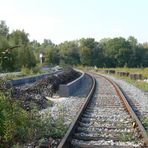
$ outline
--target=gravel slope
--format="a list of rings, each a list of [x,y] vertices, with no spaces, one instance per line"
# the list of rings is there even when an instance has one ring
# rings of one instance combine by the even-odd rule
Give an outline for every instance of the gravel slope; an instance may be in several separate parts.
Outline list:
[[[49,99],[54,102],[53,106],[48,108],[41,111],[41,113],[46,114],[51,113],[52,117],[56,118],[60,115],[58,114],[63,114],[64,116],[65,123],[66,125],[70,125],[72,121],[76,116],[81,107],[84,103],[86,99],[86,93],[87,95],[90,89],[91,89],[92,79],[87,75],[84,81],[83,80],[83,85],[81,85],[77,91],[72,94],[74,95],[67,97],[62,97],[62,98],[58,96],[52,96],[54,97],[50,98]]]

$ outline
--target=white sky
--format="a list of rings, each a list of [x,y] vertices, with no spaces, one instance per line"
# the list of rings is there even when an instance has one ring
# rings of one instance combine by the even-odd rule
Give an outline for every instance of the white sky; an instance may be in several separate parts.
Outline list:
[[[98,41],[103,38],[108,37],[117,37],[121,36],[126,38],[131,35],[137,38],[139,42],[148,42],[148,21],[147,17],[148,13],[148,0],[0,0],[0,20],[5,20],[8,27],[9,27],[10,31],[18,29],[24,29],[30,36],[28,37],[32,40],[35,39],[41,43],[44,39],[51,39],[55,43],[59,43],[68,40],[81,39],[79,38],[86,37],[84,38],[90,37],[94,38]]]

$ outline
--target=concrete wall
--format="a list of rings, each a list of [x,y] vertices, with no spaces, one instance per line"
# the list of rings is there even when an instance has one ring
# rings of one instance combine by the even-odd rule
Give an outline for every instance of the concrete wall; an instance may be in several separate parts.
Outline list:
[[[76,91],[77,91],[85,79],[85,73],[80,72],[83,74],[80,77],[73,81],[67,84],[60,84],[59,88],[58,93],[61,97],[67,97],[71,95]],[[6,83],[12,84],[10,85],[16,86],[23,85],[27,83],[31,83],[46,77],[50,75],[51,74],[43,74],[41,75],[28,77],[22,78],[15,80],[9,81]],[[57,72],[53,73],[56,74],[56,73]]]
[[[43,75],[34,76],[22,78],[15,80],[10,81],[6,82],[9,83],[14,86],[24,85],[24,84],[28,83],[32,83],[36,81],[46,77],[50,75],[48,74],[41,74]]]
[[[82,75],[80,77],[73,81],[67,84],[61,84],[59,87],[58,94],[62,97],[67,97],[71,95],[76,91],[78,90],[76,89],[80,89],[79,88],[84,80],[85,80],[85,73],[82,73]]]

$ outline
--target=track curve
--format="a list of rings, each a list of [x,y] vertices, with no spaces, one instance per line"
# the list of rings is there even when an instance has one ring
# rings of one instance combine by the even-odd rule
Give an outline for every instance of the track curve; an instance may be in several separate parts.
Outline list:
[[[69,129],[67,133],[57,148],[68,148],[75,147],[73,148],[82,147],[104,147],[108,148],[119,147],[143,147],[147,142],[147,135],[145,131],[137,117],[132,111],[128,103],[116,84],[113,82],[100,75],[93,75],[95,78],[93,78],[94,86],[93,91],[91,91],[87,100],[86,104],[80,110],[79,114],[74,122]]]

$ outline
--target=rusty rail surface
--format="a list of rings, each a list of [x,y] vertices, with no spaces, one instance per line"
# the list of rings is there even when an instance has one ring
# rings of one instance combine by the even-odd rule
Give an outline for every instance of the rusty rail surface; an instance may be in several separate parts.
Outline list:
[[[87,106],[94,93],[96,86],[96,82],[95,78],[91,76],[88,74],[92,79],[92,86],[90,91],[87,96],[87,98],[85,102],[80,109],[74,121],[70,126],[67,132],[58,146],[58,148],[69,148],[70,146],[71,135],[74,131],[76,128],[78,123],[77,122],[81,116],[83,112]]]
[[[122,101],[125,106],[126,110],[130,113],[129,114],[134,120],[138,129],[139,129],[139,131],[143,139],[144,145],[147,146],[148,146],[148,136],[146,131],[141,122],[133,110],[126,98],[127,97],[126,95],[120,87],[114,82],[110,79],[100,74],[91,72],[92,75],[98,75],[106,79],[112,84],[115,89],[117,94]],[[81,108],[77,116],[74,121],[71,125],[66,134],[58,146],[58,148],[69,148],[70,146],[70,144],[71,136],[76,128],[78,123],[77,122],[82,114],[82,113],[85,109],[87,107],[88,103],[91,99],[94,93],[96,84],[95,78],[91,78],[93,79],[93,83],[94,83],[85,103]]]
[[[148,145],[148,135],[144,127],[139,119],[133,110],[126,98],[128,97],[120,87],[114,82],[110,79],[100,74],[96,74],[103,77],[109,81],[114,87],[117,93],[117,94],[120,98],[124,104],[131,117],[135,120],[136,125],[138,128],[143,138],[143,141],[145,145]]]

